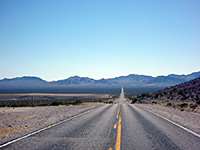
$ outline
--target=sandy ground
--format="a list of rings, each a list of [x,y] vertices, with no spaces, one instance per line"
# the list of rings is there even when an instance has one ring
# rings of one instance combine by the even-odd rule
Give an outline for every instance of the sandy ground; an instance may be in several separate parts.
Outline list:
[[[158,105],[144,104],[136,104],[136,105],[144,107],[164,117],[181,125],[189,129],[190,129],[195,132],[200,134],[200,113],[198,112],[186,111],[180,111],[180,110],[176,108],[177,109],[170,107],[163,106],[156,104]]]
[[[27,107],[7,108],[0,108],[0,144],[1,144],[16,138],[27,134],[50,125],[78,114],[80,113],[96,107],[102,103],[90,103],[88,104],[86,103],[79,106],[61,106],[31,107]]]

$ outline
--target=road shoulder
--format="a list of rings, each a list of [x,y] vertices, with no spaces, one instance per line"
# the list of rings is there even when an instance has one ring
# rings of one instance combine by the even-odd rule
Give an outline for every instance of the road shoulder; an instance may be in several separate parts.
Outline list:
[[[200,134],[200,113],[198,113],[187,111],[181,111],[178,109],[176,109],[169,107],[162,106],[157,104],[158,105],[144,104],[134,104],[140,107],[146,108],[146,109],[158,114],[159,115],[164,117],[178,124],[182,125],[182,126],[187,128],[199,134]]]

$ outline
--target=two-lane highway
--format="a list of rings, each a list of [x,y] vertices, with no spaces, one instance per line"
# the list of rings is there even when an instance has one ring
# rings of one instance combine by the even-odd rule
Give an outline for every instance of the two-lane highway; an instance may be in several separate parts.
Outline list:
[[[1,149],[15,150],[13,149],[20,150],[48,150],[55,149],[62,150],[60,149],[73,150],[115,150],[113,149],[120,150],[118,149],[127,150],[140,150],[163,149],[161,150],[169,149],[173,149],[198,150],[200,147],[200,138],[159,117],[138,106],[124,103],[125,101],[123,87],[120,96],[119,104],[112,104],[102,105],[94,109],[89,112],[71,119],[46,130],[37,133],[17,141],[6,145]]]

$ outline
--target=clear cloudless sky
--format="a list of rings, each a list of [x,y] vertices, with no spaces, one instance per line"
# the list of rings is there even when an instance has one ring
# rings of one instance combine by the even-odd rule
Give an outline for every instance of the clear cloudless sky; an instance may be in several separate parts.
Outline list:
[[[49,81],[53,80],[64,79],[75,75],[91,77],[95,79],[115,77],[120,75],[137,74],[142,74],[155,76],[160,75],[167,75],[171,73],[180,74],[186,74],[200,70],[200,0],[99,0],[0,0],[0,79],[21,76],[37,76]]]

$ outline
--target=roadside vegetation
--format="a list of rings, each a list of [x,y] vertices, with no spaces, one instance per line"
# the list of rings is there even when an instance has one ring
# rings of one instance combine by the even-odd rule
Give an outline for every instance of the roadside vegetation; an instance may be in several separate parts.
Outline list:
[[[94,103],[95,102],[99,102],[103,103],[107,101],[109,99],[105,98],[100,98],[96,99],[64,99],[54,100],[56,99],[50,100],[0,100],[0,107],[28,107],[45,106],[53,106],[66,105],[64,106],[73,105],[79,105],[86,102],[88,103],[90,102]]]
[[[113,104],[113,101],[110,100],[108,101],[103,102],[106,104]]]
[[[80,100],[76,100],[75,102],[69,103],[70,102],[67,103],[59,101],[55,101],[50,104],[50,106],[55,106],[64,105],[68,106],[69,105],[78,105],[82,103],[82,101]]]

